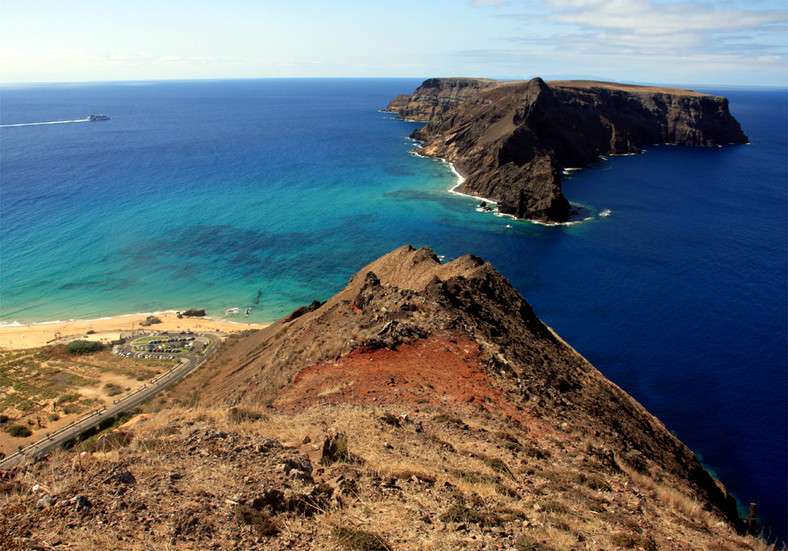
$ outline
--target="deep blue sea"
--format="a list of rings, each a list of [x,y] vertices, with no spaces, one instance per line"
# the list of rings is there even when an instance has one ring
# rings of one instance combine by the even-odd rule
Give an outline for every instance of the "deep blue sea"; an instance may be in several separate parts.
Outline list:
[[[27,323],[198,307],[221,319],[226,309],[254,307],[247,321],[270,321],[313,299],[327,300],[363,265],[403,244],[428,245],[447,260],[472,252],[492,262],[533,305],[536,313],[610,378],[634,396],[690,446],[744,504],[755,500],[769,532],[786,539],[787,350],[786,295],[788,162],[786,90],[736,89],[699,90],[729,96],[731,108],[752,144],[711,149],[653,146],[640,156],[614,157],[564,179],[564,190],[570,201],[584,205],[593,219],[569,227],[546,227],[475,211],[475,200],[448,193],[456,181],[447,164],[408,154],[416,145],[406,138],[416,126],[380,111],[394,95],[415,90],[419,80],[339,80],[214,81],[10,86],[0,88],[0,121],[3,125],[76,120],[98,112],[111,116],[109,121],[0,127],[0,323]]]

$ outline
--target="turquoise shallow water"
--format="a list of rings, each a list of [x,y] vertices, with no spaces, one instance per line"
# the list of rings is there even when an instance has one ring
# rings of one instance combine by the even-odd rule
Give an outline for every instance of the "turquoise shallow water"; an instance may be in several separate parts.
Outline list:
[[[566,179],[563,186],[570,200],[586,205],[594,220],[570,227],[546,227],[476,212],[474,200],[446,193],[456,180],[446,164],[408,154],[415,145],[405,138],[416,126],[379,112],[394,95],[411,91],[420,83],[414,80],[267,80],[245,81],[128,83],[5,87],[0,90],[2,124],[73,120],[95,113],[109,114],[111,121],[0,127],[0,321],[21,323],[200,307],[221,318],[226,309],[253,307],[249,321],[272,321],[302,304],[332,296],[363,265],[405,243],[430,246],[447,260],[471,252],[491,261],[524,294],[540,316],[608,376],[643,403],[703,457],[743,502],[757,501],[765,521],[783,539],[786,533],[786,268],[786,90],[724,90],[752,145],[710,149],[651,147],[640,157],[615,157]]]

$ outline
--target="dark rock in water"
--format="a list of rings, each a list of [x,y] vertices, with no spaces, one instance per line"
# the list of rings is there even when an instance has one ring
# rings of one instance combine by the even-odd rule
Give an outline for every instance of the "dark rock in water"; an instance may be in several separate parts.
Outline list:
[[[203,309],[190,309],[183,312],[182,313],[183,316],[190,317],[202,317],[206,315],[206,311]]]
[[[491,198],[497,202],[499,212],[538,221],[565,222],[570,217],[570,207],[560,188],[563,169],[585,167],[606,155],[640,153],[643,146],[662,143],[691,146],[712,146],[747,143],[748,138],[728,111],[728,99],[685,90],[585,81],[559,81],[547,83],[537,77],[529,81],[500,82],[483,79],[428,79],[411,96],[399,96],[389,104],[388,110],[398,112],[401,118],[428,121],[426,126],[413,132],[412,137],[424,143],[419,154],[448,159],[466,179],[457,189],[462,193]]]
[[[749,503],[749,509],[748,516],[746,522],[746,532],[750,535],[756,536],[760,532],[758,531],[757,510],[757,503]]]

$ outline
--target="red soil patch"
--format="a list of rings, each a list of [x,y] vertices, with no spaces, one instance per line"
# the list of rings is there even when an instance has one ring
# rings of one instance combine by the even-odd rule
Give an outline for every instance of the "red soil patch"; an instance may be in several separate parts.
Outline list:
[[[334,362],[317,364],[303,370],[296,375],[291,385],[280,394],[276,402],[279,406],[302,407],[318,403],[358,403],[429,404],[454,409],[459,405],[469,405],[478,410],[490,410],[510,418],[525,421],[528,415],[513,404],[488,372],[477,343],[462,337],[450,335],[442,337],[434,336],[399,346],[396,350],[384,349],[358,349]]]

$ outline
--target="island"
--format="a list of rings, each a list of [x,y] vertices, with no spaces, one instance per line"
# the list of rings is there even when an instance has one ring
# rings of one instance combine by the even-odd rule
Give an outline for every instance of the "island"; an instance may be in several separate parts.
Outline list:
[[[422,143],[418,154],[448,160],[464,178],[456,191],[495,202],[499,213],[545,223],[563,223],[570,219],[572,209],[561,188],[561,179],[565,169],[586,167],[608,155],[638,154],[644,146],[655,144],[711,147],[747,143],[748,138],[730,112],[727,98],[681,89],[576,80],[546,82],[539,78],[523,81],[502,81],[468,78],[431,78],[411,94],[396,96],[385,109],[401,119],[428,122],[410,136]]]

